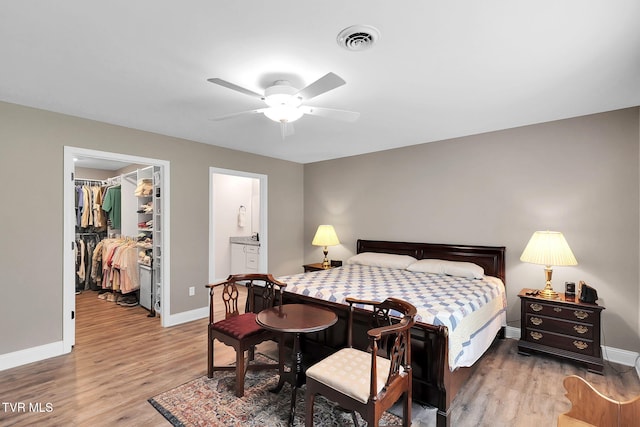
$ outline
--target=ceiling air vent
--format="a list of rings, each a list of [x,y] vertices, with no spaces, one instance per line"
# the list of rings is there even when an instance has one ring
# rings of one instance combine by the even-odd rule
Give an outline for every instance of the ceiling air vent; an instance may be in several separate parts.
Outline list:
[[[374,27],[366,25],[354,25],[343,30],[338,34],[337,41],[340,46],[350,51],[360,51],[369,49],[380,39],[380,32]]]

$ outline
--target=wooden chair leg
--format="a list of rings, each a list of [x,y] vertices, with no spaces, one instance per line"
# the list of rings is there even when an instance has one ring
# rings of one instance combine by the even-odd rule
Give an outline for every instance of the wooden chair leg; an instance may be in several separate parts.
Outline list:
[[[245,371],[244,366],[244,351],[240,350],[241,349],[236,349],[236,397],[240,397],[244,396],[244,375]]]
[[[412,400],[411,396],[407,393],[405,393],[403,417],[403,426],[406,427],[410,427],[411,425],[412,413]]]
[[[209,336],[208,339],[207,366],[207,374],[208,378],[212,378],[213,377],[214,355],[214,343],[213,339]]]
[[[313,427],[313,412],[315,396],[315,393],[310,393],[308,389],[307,392],[308,393],[305,397],[305,427]]]

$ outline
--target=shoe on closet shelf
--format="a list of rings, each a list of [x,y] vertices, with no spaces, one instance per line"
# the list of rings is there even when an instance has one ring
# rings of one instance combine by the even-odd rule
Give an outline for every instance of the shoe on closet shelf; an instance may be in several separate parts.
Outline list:
[[[105,293],[101,293],[98,295],[98,299],[106,300],[108,296],[109,293],[110,295],[110,292],[103,292]]]
[[[115,302],[116,300],[116,295],[113,293],[108,293],[106,300],[110,302]]]

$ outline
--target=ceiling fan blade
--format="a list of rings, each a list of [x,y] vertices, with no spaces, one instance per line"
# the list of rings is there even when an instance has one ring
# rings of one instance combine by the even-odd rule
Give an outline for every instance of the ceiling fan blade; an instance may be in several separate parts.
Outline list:
[[[219,78],[211,78],[206,81],[225,87],[256,98],[263,99],[264,96],[250,90],[237,85]]]
[[[306,106],[301,106],[300,109],[306,114],[324,117],[332,119],[339,120],[347,122],[355,122],[359,117],[361,113],[350,111],[327,108]]]
[[[262,113],[268,108],[262,108],[260,109],[256,109],[239,112],[232,113],[215,117],[210,119],[210,120],[215,121],[219,121],[228,119],[243,115]]]
[[[302,89],[296,94],[305,100],[308,100],[345,84],[346,83],[342,78],[331,72],[329,72],[324,76]]]

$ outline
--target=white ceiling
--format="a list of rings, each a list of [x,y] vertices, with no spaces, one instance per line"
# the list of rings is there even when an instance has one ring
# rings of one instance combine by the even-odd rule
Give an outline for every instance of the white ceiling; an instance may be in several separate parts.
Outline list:
[[[640,0],[470,0],[448,1],[329,0],[321,1],[278,0],[185,0],[87,1],[7,0],[0,3],[0,100],[283,159],[306,163],[640,105]],[[275,80],[287,79],[299,89],[329,72],[334,72],[348,83],[313,99],[307,104],[361,112],[358,122],[348,123],[308,115],[295,122],[295,134],[282,140],[278,124],[259,114],[216,122],[209,119],[229,113],[263,107],[261,101],[206,81],[215,76],[260,93]],[[335,39],[342,29],[355,24],[373,25],[382,35],[372,50],[352,52],[339,47]]]

